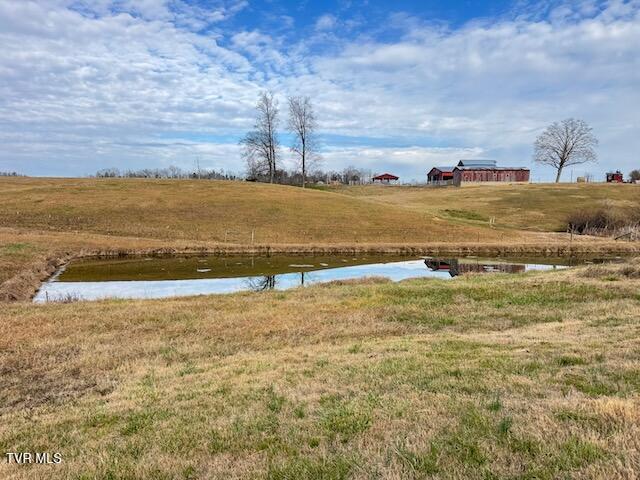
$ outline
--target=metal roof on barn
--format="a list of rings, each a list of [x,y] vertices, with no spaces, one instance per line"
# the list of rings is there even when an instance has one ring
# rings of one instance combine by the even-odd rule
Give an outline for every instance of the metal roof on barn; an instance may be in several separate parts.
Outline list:
[[[431,171],[436,170],[440,171],[444,173],[448,173],[452,172],[455,167],[453,166],[436,166],[432,168]]]
[[[481,159],[463,159],[458,162],[457,167],[497,167],[497,160]]]
[[[486,166],[475,166],[456,166],[455,169],[463,171],[475,170],[482,171],[499,171],[520,170],[530,170],[525,167],[508,167]]]
[[[397,176],[389,173],[386,173],[373,177],[374,180],[397,180],[400,178]]]

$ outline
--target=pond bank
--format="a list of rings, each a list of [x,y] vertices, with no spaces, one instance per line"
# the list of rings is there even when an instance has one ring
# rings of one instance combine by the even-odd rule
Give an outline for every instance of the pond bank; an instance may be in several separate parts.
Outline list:
[[[411,256],[358,254],[354,255],[337,254],[317,256],[277,254],[269,256],[241,255],[214,255],[145,257],[92,258],[74,260],[43,284],[34,299],[35,303],[66,302],[81,300],[99,300],[108,298],[135,299],[161,298],[232,293],[243,291],[287,290],[293,288],[331,282],[358,281],[374,278],[382,278],[394,282],[418,278],[449,280],[467,274],[522,273],[533,270],[555,270],[583,264],[624,261],[621,257],[599,256],[548,257],[536,258],[526,256],[502,257]]]
[[[493,243],[438,243],[416,244],[343,244],[325,245],[321,244],[275,245],[240,245],[226,244],[172,247],[168,246],[145,248],[92,248],[54,253],[36,259],[15,275],[0,285],[0,302],[24,301],[32,299],[44,281],[62,266],[74,259],[89,257],[112,258],[131,256],[204,255],[231,255],[238,254],[264,256],[279,254],[307,255],[346,254],[432,255],[453,255],[458,256],[479,255],[490,256],[529,255],[543,257],[564,257],[586,255],[627,255],[640,254],[640,242],[605,241],[580,238],[571,242],[558,242],[509,244]]]

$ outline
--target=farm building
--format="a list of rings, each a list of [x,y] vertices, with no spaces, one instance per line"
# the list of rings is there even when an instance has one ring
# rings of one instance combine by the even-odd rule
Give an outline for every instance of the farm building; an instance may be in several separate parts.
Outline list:
[[[525,264],[490,263],[481,261],[469,261],[454,259],[444,259],[428,258],[424,260],[425,265],[432,271],[437,272],[448,272],[452,278],[461,274],[470,273],[492,273],[496,272],[509,273],[524,273],[526,269]]]
[[[528,182],[530,177],[530,173],[529,169],[522,167],[499,167],[495,160],[474,160],[460,160],[455,167],[435,167],[429,172],[428,176],[429,184],[452,184],[458,186],[464,183],[483,182]]]
[[[607,172],[606,175],[606,182],[609,183],[623,183],[624,180],[622,172],[618,171],[614,172]]]
[[[428,183],[433,184],[447,184],[452,182],[453,178],[453,171],[454,167],[446,166],[437,166],[439,167],[434,167],[427,173],[428,179]]]
[[[476,164],[468,162],[464,165],[459,165],[454,168],[453,177],[453,184],[459,187],[462,183],[483,182],[528,182],[530,177],[530,173],[529,169],[522,167],[500,167],[481,164]]]
[[[374,183],[378,182],[382,184],[388,184],[397,182],[399,179],[399,177],[388,173],[383,174],[372,177],[374,178],[372,179]]]

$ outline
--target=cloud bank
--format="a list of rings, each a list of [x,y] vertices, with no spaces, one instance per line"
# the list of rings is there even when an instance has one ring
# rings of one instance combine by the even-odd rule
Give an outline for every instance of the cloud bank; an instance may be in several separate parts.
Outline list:
[[[505,163],[531,165],[531,146],[536,135],[550,123],[573,115],[589,122],[600,140],[600,164],[584,168],[598,175],[609,168],[639,168],[640,129],[640,1],[591,1],[539,4],[522,3],[506,17],[470,21],[457,28],[396,12],[389,12],[386,27],[373,26],[327,11],[305,28],[295,16],[279,16],[279,28],[266,29],[257,24],[237,21],[240,14],[252,8],[251,2],[221,1],[213,6],[184,1],[83,1],[61,0],[22,1],[0,0],[0,41],[4,47],[0,62],[0,169],[45,175],[84,175],[103,167],[136,168],[175,165],[190,169],[197,157],[203,166],[241,172],[243,167],[237,141],[253,122],[253,106],[259,91],[266,88],[281,94],[309,94],[315,102],[324,142],[323,155],[329,169],[353,164],[377,171],[396,170],[406,178],[422,179],[432,164],[452,163],[462,156],[491,156]],[[551,173],[535,165],[533,179],[550,179]]]

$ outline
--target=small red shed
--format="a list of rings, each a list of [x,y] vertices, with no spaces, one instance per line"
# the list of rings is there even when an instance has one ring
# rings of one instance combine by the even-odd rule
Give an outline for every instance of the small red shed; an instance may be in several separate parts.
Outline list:
[[[454,167],[444,166],[437,166],[439,167],[434,167],[427,173],[428,179],[428,183],[433,184],[440,184],[452,181],[453,179],[453,171]]]
[[[385,173],[380,175],[373,177],[373,182],[379,182],[384,184],[388,184],[392,182],[397,182],[399,179],[399,177],[388,173]]]
[[[624,180],[622,172],[618,171],[614,172],[610,172],[606,173],[606,182],[609,183],[623,183]]]

